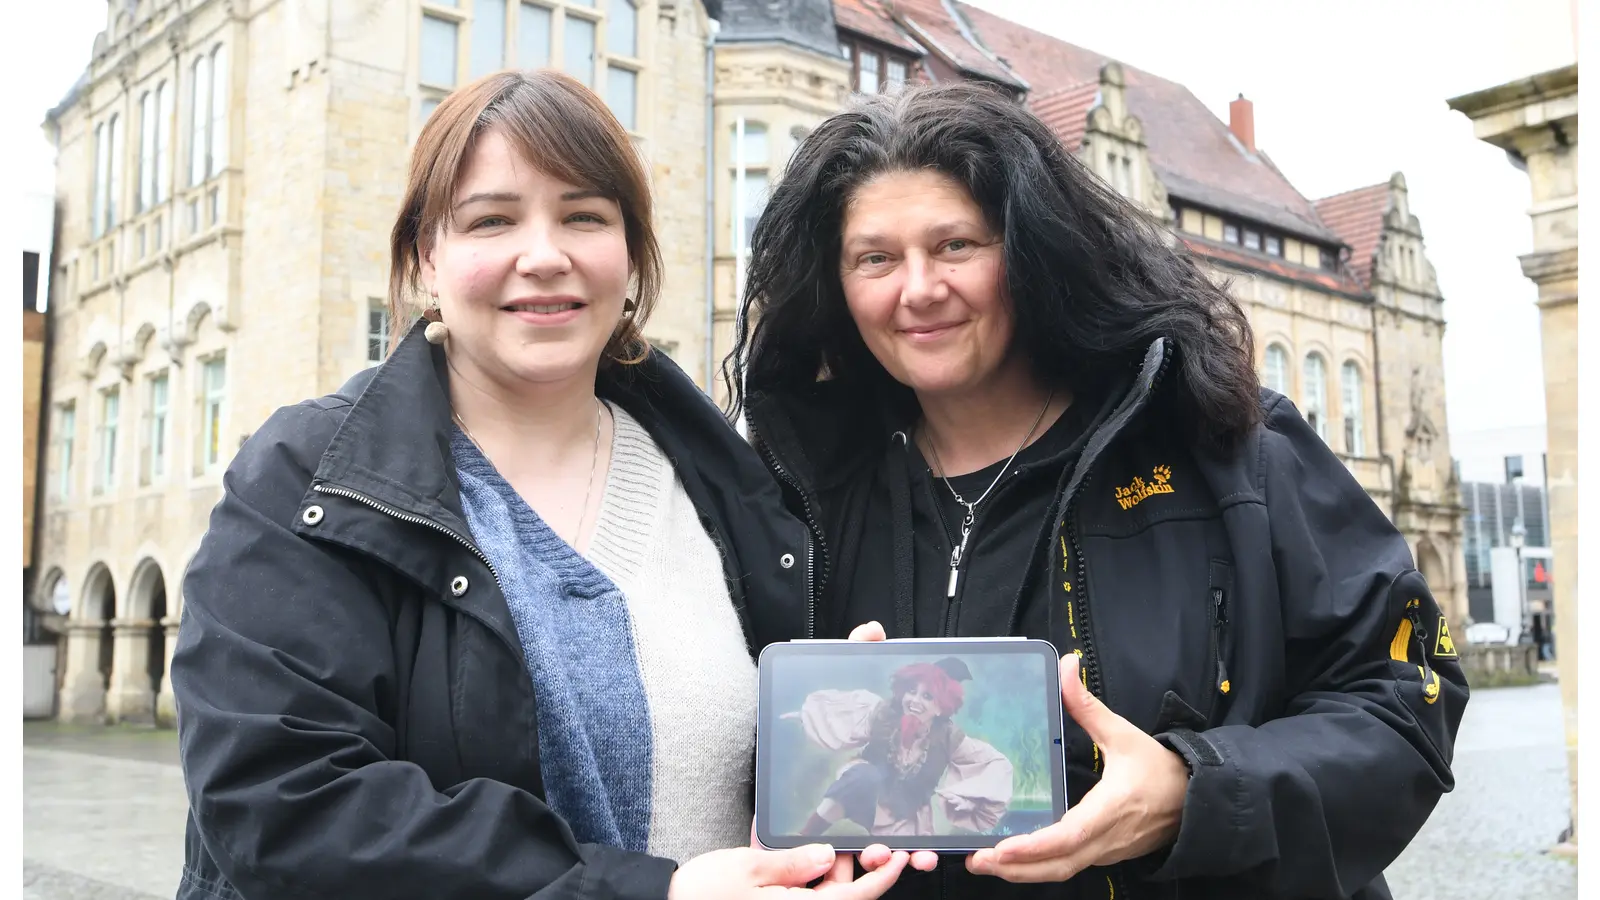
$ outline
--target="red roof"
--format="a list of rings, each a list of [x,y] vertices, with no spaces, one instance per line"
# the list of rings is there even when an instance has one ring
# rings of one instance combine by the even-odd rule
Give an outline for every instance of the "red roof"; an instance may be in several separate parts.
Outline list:
[[[1089,81],[1081,84],[1058,88],[1044,93],[1034,93],[1029,96],[1028,105],[1033,112],[1054,131],[1069,152],[1077,153],[1086,130],[1088,113],[1099,99],[1100,87],[1098,81]]]
[[[1387,182],[1342,193],[1315,201],[1315,208],[1322,220],[1351,247],[1350,267],[1364,288],[1370,286],[1378,247],[1391,199],[1391,187]]]
[[[1220,243],[1182,232],[1181,237],[1185,245],[1196,254],[1240,267],[1294,281],[1312,284],[1330,291],[1358,297],[1366,295],[1365,289],[1341,267],[1339,271],[1315,269],[1291,263],[1275,257],[1249,251],[1242,248]]]
[[[929,48],[962,71],[1018,88],[1027,88],[1027,84],[1014,70],[993,58],[979,37],[969,30],[965,22],[952,15],[944,0],[888,0],[882,5],[905,22],[914,37],[931,42],[934,46]]]
[[[1128,108],[1143,124],[1152,165],[1171,196],[1270,224],[1294,234],[1333,243],[1339,239],[1318,218],[1312,204],[1260,153],[1251,154],[1236,140],[1226,124],[1184,86],[1123,64]],[[1025,27],[959,1],[952,3],[969,22],[976,36],[1039,93],[1099,79],[1099,70],[1110,58]]]
[[[901,28],[892,21],[878,0],[834,0],[834,10],[836,26],[860,34],[905,51],[917,57],[924,55],[924,49],[908,37]]]

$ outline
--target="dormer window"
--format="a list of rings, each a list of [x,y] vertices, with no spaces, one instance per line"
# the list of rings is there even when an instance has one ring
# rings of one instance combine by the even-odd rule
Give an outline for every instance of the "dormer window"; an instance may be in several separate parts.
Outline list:
[[[850,82],[852,91],[859,93],[888,93],[899,89],[908,82],[913,61],[910,56],[893,52],[878,45],[846,39],[840,42],[841,54],[850,65]]]

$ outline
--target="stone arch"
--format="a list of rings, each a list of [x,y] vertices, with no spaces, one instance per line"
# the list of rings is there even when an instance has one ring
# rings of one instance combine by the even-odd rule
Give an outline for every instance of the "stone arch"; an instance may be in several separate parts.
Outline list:
[[[1417,567],[1436,599],[1440,597],[1448,597],[1450,588],[1448,570],[1444,564],[1442,556],[1429,538],[1423,537],[1417,544]]]
[[[162,624],[168,613],[167,588],[163,568],[153,556],[146,556],[139,562],[129,583],[122,627],[128,630],[128,638],[123,645],[130,658],[118,661],[122,672],[115,704],[118,718],[125,721],[153,722],[155,718],[155,698],[159,695],[166,670],[166,627]]]
[[[108,348],[106,342],[102,340],[96,340],[81,357],[79,368],[80,373],[85,379],[93,380],[98,373],[101,365],[107,354]]]
[[[114,660],[114,642],[113,625],[117,612],[115,584],[109,567],[104,562],[96,562],[85,577],[78,618],[87,623],[99,626],[100,635],[97,665],[103,690],[109,686]]]
[[[54,565],[37,583],[32,600],[33,606],[40,611],[63,616],[70,614],[72,605],[70,591],[70,586],[63,569]]]

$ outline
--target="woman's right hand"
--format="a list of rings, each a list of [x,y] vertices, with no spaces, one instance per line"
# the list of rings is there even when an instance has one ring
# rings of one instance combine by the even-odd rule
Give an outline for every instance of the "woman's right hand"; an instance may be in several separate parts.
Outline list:
[[[830,900],[875,900],[894,884],[910,857],[903,851],[895,851],[885,863],[857,879],[851,880],[854,868],[850,854],[837,855],[829,845],[814,844],[788,850],[773,851],[745,848],[716,850],[691,859],[673,874],[667,900],[742,900],[773,895],[786,891],[785,896],[813,895]],[[827,879],[816,888],[802,893],[795,893],[787,889],[799,889],[825,875]]]

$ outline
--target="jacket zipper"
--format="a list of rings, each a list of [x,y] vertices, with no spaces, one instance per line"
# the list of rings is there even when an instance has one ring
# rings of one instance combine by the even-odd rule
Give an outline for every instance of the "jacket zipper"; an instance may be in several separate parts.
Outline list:
[[[747,419],[753,443],[757,446],[762,457],[782,481],[791,487],[800,498],[806,516],[808,535],[806,550],[807,638],[815,638],[816,592],[814,580],[815,558],[822,545],[821,533],[816,521],[808,495],[793,476],[779,463],[767,443],[761,439],[753,423]]]
[[[338,496],[354,500],[402,521],[425,526],[451,537],[475,555],[490,572],[498,588],[504,593],[503,583],[493,565],[485,554],[469,540],[443,525],[426,518],[402,512],[364,495],[343,488],[333,487],[319,483],[312,486],[313,491]]]
[[[1094,645],[1087,582],[1087,565],[1080,543],[1075,518],[1077,499],[1092,483],[1093,473],[1091,460],[1091,469],[1086,471],[1082,482],[1067,503],[1064,523],[1076,563],[1075,567],[1076,585],[1071,603],[1075,605],[1081,625],[1083,655],[1081,663],[1089,691],[1104,701],[1104,685]],[[1106,876],[1114,897],[1119,887],[1123,896],[1127,896],[1121,865],[1114,865]],[[1171,359],[1170,348],[1165,354],[1149,389],[1152,395],[1159,386]],[[1094,746],[1097,774],[1099,769],[1098,747]]]
[[[1221,702],[1219,695],[1227,695],[1231,690],[1231,682],[1225,665],[1224,652],[1224,636],[1227,623],[1227,601],[1225,588],[1215,585],[1211,590],[1212,613],[1213,619],[1212,640],[1216,679],[1210,712],[1214,714],[1216,705]]]
[[[1426,703],[1431,704],[1437,701],[1441,689],[1438,676],[1429,663],[1427,639],[1428,633],[1422,624],[1418,601],[1414,599],[1408,602],[1406,615],[1412,625],[1412,637],[1418,647],[1421,662],[1418,666],[1423,684],[1423,695]]]

